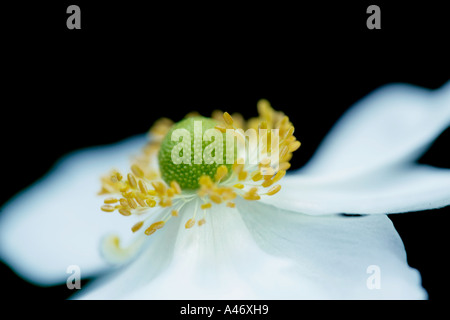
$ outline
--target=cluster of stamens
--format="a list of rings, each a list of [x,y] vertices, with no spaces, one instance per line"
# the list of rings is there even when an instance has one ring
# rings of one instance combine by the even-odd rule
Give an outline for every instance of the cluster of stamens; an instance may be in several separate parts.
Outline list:
[[[179,216],[180,210],[190,201],[195,200],[199,203],[192,215],[184,224],[186,229],[191,229],[196,223],[199,227],[205,224],[207,212],[217,205],[224,205],[230,208],[236,208],[235,198],[239,197],[251,201],[260,200],[262,196],[271,196],[280,191],[281,185],[277,184],[284,176],[289,168],[293,152],[299,148],[300,144],[293,135],[294,128],[288,117],[282,113],[274,111],[266,100],[261,100],[258,104],[259,117],[251,119],[246,123],[239,114],[231,116],[228,112],[221,113],[221,119],[215,111],[213,117],[218,123],[215,128],[224,133],[229,129],[235,130],[237,138],[246,139],[240,132],[245,129],[267,129],[268,136],[263,147],[269,155],[273,148],[270,129],[278,129],[278,162],[273,164],[269,157],[263,157],[255,164],[248,164],[241,158],[237,159],[231,167],[231,173],[226,165],[219,165],[213,178],[208,175],[201,176],[198,182],[199,190],[182,190],[176,180],[167,183],[161,179],[154,164],[155,156],[160,146],[162,139],[173,124],[168,120],[160,121],[151,129],[154,139],[144,149],[144,154],[136,159],[126,177],[116,170],[102,178],[102,187],[101,194],[117,194],[121,196],[105,198],[101,210],[105,212],[118,212],[124,216],[148,216],[132,226],[132,232],[137,232],[147,225],[144,234],[150,235],[163,227],[170,218]],[[163,216],[157,219],[150,214],[154,207],[171,208],[163,211]],[[202,209],[202,217],[197,217],[198,209]],[[149,218],[154,221],[149,225],[145,223]]]

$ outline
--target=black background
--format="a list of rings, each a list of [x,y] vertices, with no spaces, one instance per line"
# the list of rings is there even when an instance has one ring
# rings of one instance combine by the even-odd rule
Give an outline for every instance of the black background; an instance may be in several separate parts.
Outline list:
[[[164,6],[135,4],[128,2],[58,2],[52,3],[22,3],[3,9],[2,48],[2,124],[0,128],[2,151],[1,163],[3,182],[0,204],[47,172],[59,157],[70,151],[88,146],[112,143],[129,136],[145,132],[158,117],[166,116],[179,121],[187,112],[195,110],[207,116],[213,109],[241,112],[246,118],[255,115],[257,99],[265,98],[291,118],[302,146],[294,156],[293,167],[297,168],[306,163],[330,127],[350,105],[381,85],[394,82],[405,82],[433,89],[438,88],[450,78],[448,41],[450,24],[444,9],[430,2],[420,4],[376,2],[296,4],[276,3],[246,5],[224,1],[205,4],[166,2]],[[448,296],[447,264],[449,208],[390,216],[405,244],[409,264],[419,270],[431,300],[445,300]],[[18,277],[6,265],[1,265],[2,287],[13,298],[52,300],[66,298],[72,293],[64,286],[43,288],[30,285]],[[419,162],[450,168],[450,159],[447,153],[450,140],[450,133],[447,129]],[[66,25],[68,4],[78,4],[81,9],[82,30],[67,30]],[[372,3],[381,7],[381,30],[366,29],[367,8]]]

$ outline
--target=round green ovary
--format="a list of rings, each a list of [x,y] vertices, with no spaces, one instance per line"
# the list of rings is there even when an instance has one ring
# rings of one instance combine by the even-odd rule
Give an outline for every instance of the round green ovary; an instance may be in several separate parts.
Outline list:
[[[208,129],[212,129],[219,123],[213,119],[202,117],[192,117],[183,120],[174,125],[164,138],[158,155],[159,165],[162,178],[169,185],[172,181],[176,181],[182,189],[194,190],[199,188],[199,178],[204,175],[210,176],[213,180],[218,167],[224,164],[226,165],[230,174],[232,164],[226,164],[226,134],[222,133],[223,141],[223,160],[221,164],[215,162],[211,164],[205,164],[204,155],[205,148],[213,142],[209,139],[205,139],[204,134]],[[180,139],[172,142],[172,133],[177,129],[186,129],[190,134],[190,148],[191,152],[190,159],[190,164],[182,163],[177,164],[172,161],[172,151],[174,147],[189,149],[189,141],[184,141],[184,138],[178,138]],[[203,137],[201,147],[203,149],[194,150],[194,121],[200,121],[202,125],[202,133]],[[197,159],[201,159],[201,164],[195,164],[194,161],[195,152],[197,152]],[[179,156],[183,157],[183,151],[180,151]],[[213,156],[215,151],[212,152]]]

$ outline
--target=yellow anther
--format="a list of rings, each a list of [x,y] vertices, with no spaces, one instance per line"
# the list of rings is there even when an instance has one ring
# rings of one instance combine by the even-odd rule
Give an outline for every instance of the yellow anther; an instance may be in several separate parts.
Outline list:
[[[259,165],[263,167],[266,167],[270,165],[271,161],[271,159],[269,158],[264,158],[264,159],[260,161]]]
[[[260,197],[257,193],[258,189],[256,187],[252,187],[246,194],[244,194],[243,198],[247,200],[259,200],[260,198]]]
[[[263,121],[259,124],[259,128],[265,130],[263,129],[267,129],[268,128],[267,121]]]
[[[194,219],[190,219],[186,222],[185,227],[187,229],[191,228],[195,225],[195,221]]]
[[[279,170],[275,176],[274,176],[272,180],[274,184],[275,183],[277,182],[285,176],[286,172],[285,170],[280,170],[280,172]]]
[[[155,190],[158,194],[163,195],[165,194],[166,188],[165,184],[159,181],[154,181],[151,183]]]
[[[160,229],[164,226],[165,222],[163,221],[159,221],[152,224],[152,225],[145,230],[145,234],[148,235],[149,235],[153,234],[156,230]]]
[[[254,201],[255,200],[260,200],[260,196],[256,194],[257,195],[250,194],[246,194],[242,197],[246,200]]]
[[[228,171],[227,167],[224,165],[222,165],[218,167],[215,175],[215,181],[218,182],[227,175]]]
[[[126,192],[129,188],[125,183],[123,186],[119,188],[119,191],[122,192]]]
[[[209,197],[211,200],[212,201],[217,204],[223,203],[222,202],[222,201],[221,197],[216,194],[211,194]]]
[[[237,174],[238,174],[243,170],[244,166],[244,164],[236,163],[235,162],[232,166],[232,171]]]
[[[103,205],[102,207],[101,205],[101,210],[105,212],[112,212],[116,209],[112,206],[110,205]]]
[[[123,177],[120,172],[115,172],[115,176],[118,181],[121,181]]]
[[[228,112],[224,112],[223,117],[224,120],[227,125],[232,126],[233,124],[233,119],[229,113]]]
[[[264,117],[268,116],[271,112],[271,109],[270,104],[266,99],[262,99],[257,102],[257,109],[259,114]]]
[[[300,146],[302,144],[298,141],[293,141],[295,142],[291,142],[288,147],[289,151],[289,152],[293,152],[297,150]]]
[[[128,201],[129,208],[130,207],[134,209],[138,208],[137,207],[137,204],[135,200],[133,199],[135,198],[131,198],[127,199]]]
[[[134,164],[131,167],[131,172],[132,170],[133,174],[139,178],[140,178],[144,177],[144,173],[143,171],[138,165]]]
[[[122,197],[119,201],[122,206],[126,208],[130,206],[129,205],[127,199],[123,198]]]
[[[156,232],[156,229],[147,228],[144,232],[147,236],[148,236]]]
[[[218,130],[223,133],[226,133],[227,128],[221,125],[216,125],[214,128]]]
[[[110,204],[117,203],[118,201],[118,199],[114,198],[106,198],[105,200],[104,198],[104,203],[106,204]]]
[[[172,188],[168,188],[166,192],[166,195],[169,197],[173,197],[175,194],[175,192]]]
[[[165,199],[162,199],[159,204],[162,207],[168,207],[172,206],[172,200],[169,198]]]
[[[134,198],[137,203],[142,207],[147,207],[147,206],[146,202],[142,199],[138,197],[137,197],[135,198]]]
[[[283,116],[283,117],[280,122],[279,125],[279,127],[282,127],[288,124],[289,122],[289,118],[287,116]]]
[[[282,159],[283,159],[283,157],[287,154],[289,150],[288,146],[283,146],[280,151],[279,154],[279,158]]]
[[[172,210],[171,213],[172,216],[177,217],[178,215],[178,210]]]
[[[275,194],[280,191],[281,187],[281,185],[276,185],[271,188],[270,187],[269,191],[265,194],[268,195],[270,196]]]
[[[156,205],[156,201],[152,199],[149,199],[145,200],[145,201],[149,207],[155,207]]]
[[[158,193],[154,190],[148,190],[148,192],[147,193],[152,196],[154,196]]]
[[[198,221],[198,226],[201,226],[206,223],[206,220],[204,219],[202,219]]]
[[[119,213],[125,216],[129,216],[131,215],[131,211],[130,210],[126,208],[121,208],[123,209],[119,209]]]
[[[147,194],[148,193],[148,189],[144,181],[140,180],[139,181],[138,183],[139,189],[143,194]]]
[[[260,185],[265,188],[270,186],[275,182],[272,180],[266,180]]]
[[[242,171],[240,172],[239,172],[238,176],[238,180],[241,181],[245,180],[247,178],[248,174],[246,171]]]
[[[232,187],[239,189],[243,189],[244,187],[244,185],[239,183],[237,184],[236,184]]]
[[[263,178],[262,175],[259,170],[258,171],[254,171],[252,174],[252,180],[256,182],[257,181],[261,180]]]
[[[227,190],[227,192],[225,192],[222,196],[223,200],[226,200],[224,201],[235,199],[237,196],[237,194],[231,190]]]
[[[279,170],[284,170],[284,171],[288,170],[291,166],[292,165],[288,162],[281,162],[279,165]]]
[[[293,153],[287,153],[284,157],[280,158],[280,161],[283,162],[288,162],[292,159],[293,155]]]
[[[202,186],[208,187],[209,188],[213,186],[213,183],[210,177],[206,175],[202,176],[201,176],[199,180],[199,184]]]
[[[136,180],[132,174],[130,172],[127,176],[128,181],[130,185],[132,188],[136,188],[137,186]]]
[[[231,202],[228,202],[226,205],[228,206],[226,207],[235,208],[236,204],[235,206],[235,203]]]
[[[143,226],[144,222],[145,221],[141,221],[139,222],[134,225],[133,226],[131,229],[133,233],[137,231]]]
[[[124,192],[122,192],[122,195],[126,198],[130,198],[134,197],[135,194],[133,190],[127,190]]]
[[[180,186],[177,181],[172,181],[170,184],[171,188],[173,189],[176,194],[181,194],[182,191]]]
[[[294,132],[294,130],[295,130],[293,126],[290,126],[286,133],[285,132],[284,139],[286,139],[292,136]]]
[[[247,192],[250,194],[256,194],[258,190],[257,187],[253,187]]]
[[[159,221],[154,223],[148,228],[151,229],[156,229],[154,230],[161,229],[163,226],[164,228],[165,223],[164,221]]]
[[[206,210],[204,209],[208,209],[212,207],[212,204],[210,203],[206,203],[201,205],[201,209]]]

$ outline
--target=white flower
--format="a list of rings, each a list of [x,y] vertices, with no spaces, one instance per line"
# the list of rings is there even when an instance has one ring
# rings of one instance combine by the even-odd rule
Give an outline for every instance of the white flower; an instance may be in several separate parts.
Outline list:
[[[437,208],[450,205],[450,170],[413,163],[450,123],[450,85],[431,91],[407,85],[396,84],[382,87],[356,104],[340,119],[307,165],[283,178],[281,190],[272,196],[261,196],[260,201],[247,201],[253,196],[247,187],[234,201],[235,208],[215,204],[205,213],[206,223],[188,229],[185,225],[199,206],[198,197],[184,204],[177,217],[167,216],[173,209],[169,203],[150,209],[152,218],[145,220],[144,226],[152,235],[130,231],[130,227],[143,218],[139,213],[124,217],[116,212],[107,213],[97,210],[102,201],[97,194],[100,186],[98,176],[110,168],[128,168],[129,155],[136,155],[145,143],[145,136],[134,137],[111,146],[97,147],[76,152],[63,158],[48,175],[10,200],[3,208],[0,223],[0,253],[3,260],[21,276],[34,283],[48,285],[66,282],[68,265],[79,265],[83,276],[104,275],[81,290],[74,298],[95,299],[423,299],[427,297],[418,272],[408,266],[402,241],[386,214]],[[381,272],[379,289],[369,289],[367,268],[377,266]],[[148,225],[165,217],[167,222],[161,230],[152,230]],[[152,175],[148,165],[145,173],[135,166],[135,176]],[[124,204],[122,213],[137,212]],[[364,214],[357,217],[343,217],[341,213]],[[118,187],[103,181],[103,188]]]

